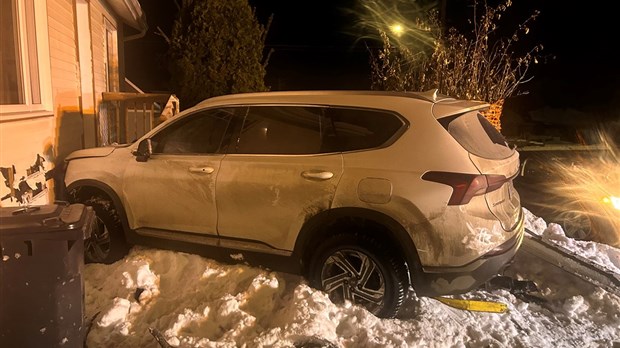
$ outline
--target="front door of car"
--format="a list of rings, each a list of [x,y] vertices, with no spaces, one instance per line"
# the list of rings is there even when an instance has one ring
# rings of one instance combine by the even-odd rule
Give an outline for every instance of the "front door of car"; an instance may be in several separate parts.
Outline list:
[[[278,253],[292,250],[297,233],[306,220],[319,212],[330,208],[338,182],[342,173],[342,156],[338,153],[321,153],[321,132],[322,108],[302,106],[260,106],[249,108],[238,136],[236,146],[222,161],[216,189],[218,212],[218,228],[221,246],[250,250]]]
[[[220,163],[224,157],[231,130],[231,123],[235,109],[209,109],[196,112],[173,121],[151,137],[152,153],[146,162],[131,161],[123,181],[123,187],[130,227],[145,235],[165,238],[171,232],[189,232],[187,241],[192,241],[192,235],[217,236],[217,216],[215,194],[215,182],[220,170]],[[182,238],[180,234],[171,238]]]

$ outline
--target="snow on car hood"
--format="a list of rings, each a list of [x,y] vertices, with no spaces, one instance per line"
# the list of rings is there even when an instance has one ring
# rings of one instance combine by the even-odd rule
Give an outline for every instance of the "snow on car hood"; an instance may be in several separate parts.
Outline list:
[[[104,157],[109,155],[113,152],[120,147],[125,147],[129,145],[123,145],[121,146],[112,146],[100,147],[78,150],[73,152],[66,157],[65,161],[68,161],[79,158],[98,157]]]

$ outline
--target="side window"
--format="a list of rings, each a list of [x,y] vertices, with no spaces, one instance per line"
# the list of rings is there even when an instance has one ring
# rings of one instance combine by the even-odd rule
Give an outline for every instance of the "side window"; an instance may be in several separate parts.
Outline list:
[[[244,121],[238,141],[237,153],[244,154],[311,154],[320,152],[321,142],[321,135],[320,128],[322,108],[314,107],[290,106],[257,106],[249,108],[248,113]]]
[[[152,137],[153,153],[174,154],[199,154],[224,153],[227,149],[223,146],[226,144],[225,137],[235,110],[234,108],[227,109],[219,109],[199,111],[171,124]]]
[[[382,146],[387,142],[401,130],[405,124],[396,114],[385,111],[362,109],[338,108],[327,108],[325,120],[322,152],[340,152],[374,148]]]

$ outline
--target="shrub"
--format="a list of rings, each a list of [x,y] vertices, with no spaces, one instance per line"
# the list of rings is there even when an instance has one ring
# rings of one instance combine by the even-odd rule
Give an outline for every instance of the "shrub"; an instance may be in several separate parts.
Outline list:
[[[372,89],[404,91],[420,91],[437,88],[439,92],[456,98],[480,100],[494,104],[495,111],[501,113],[501,107],[505,99],[525,92],[518,88],[529,79],[529,69],[532,63],[536,63],[543,46],[538,44],[518,56],[514,51],[516,43],[529,32],[529,27],[539,14],[536,10],[526,20],[519,24],[513,34],[507,37],[499,36],[499,21],[512,4],[509,0],[495,7],[473,0],[473,15],[470,23],[473,27],[471,33],[465,34],[455,28],[450,28],[445,31],[440,29],[437,12],[431,11],[417,28],[425,28],[429,37],[433,39],[431,45],[412,45],[410,41],[403,41],[385,31],[380,32],[383,47],[377,53],[371,54]],[[487,117],[500,129],[499,115]]]
[[[232,93],[260,91],[268,90],[264,83],[266,59],[263,63],[263,51],[267,28],[259,23],[247,0],[183,0],[170,37],[168,54],[172,90],[180,99],[183,105],[192,106],[198,102],[209,97]]]

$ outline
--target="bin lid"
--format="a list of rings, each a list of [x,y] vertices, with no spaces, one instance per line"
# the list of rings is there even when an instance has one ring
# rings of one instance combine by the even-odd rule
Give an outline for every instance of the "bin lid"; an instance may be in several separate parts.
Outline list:
[[[36,233],[46,233],[52,231],[77,229],[82,227],[84,223],[84,214],[86,206],[82,204],[50,204],[46,205],[27,206],[17,207],[0,207],[0,236],[5,237],[10,235],[27,233],[31,234]]]

